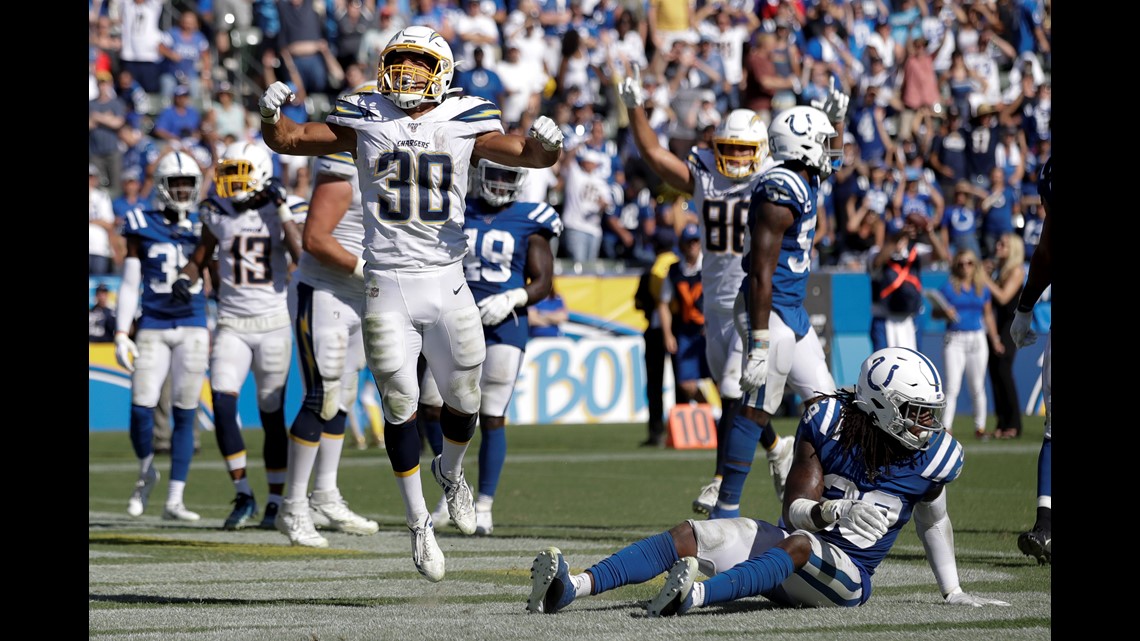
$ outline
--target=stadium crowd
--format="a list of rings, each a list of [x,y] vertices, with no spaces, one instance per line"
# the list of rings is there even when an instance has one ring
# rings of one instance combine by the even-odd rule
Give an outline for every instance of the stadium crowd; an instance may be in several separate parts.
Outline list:
[[[410,24],[431,26],[450,42],[458,68],[454,85],[499,104],[507,132],[525,132],[539,115],[551,116],[564,132],[566,152],[557,166],[532,172],[522,199],[551,202],[561,214],[567,233],[557,255],[585,263],[601,257],[643,267],[654,261],[653,235],[658,226],[672,226],[678,238],[685,225],[699,222],[688,194],[679,194],[647,169],[628,133],[628,112],[617,95],[617,85],[637,67],[647,90],[649,119],[664,146],[683,156],[693,144],[706,147],[716,126],[733,107],[751,108],[769,122],[772,113],[819,97],[833,81],[851,97],[845,167],[822,196],[826,216],[816,237],[815,265],[864,270],[869,249],[883,244],[887,221],[900,213],[898,192],[909,192],[951,248],[970,247],[984,260],[993,259],[997,239],[1011,230],[1023,236],[1029,260],[1044,223],[1034,176],[1050,152],[1051,64],[1049,0],[480,0],[89,0],[90,160],[96,175],[90,209],[91,254],[113,259],[92,261],[91,275],[121,272],[124,246],[119,235],[126,209],[152,193],[154,164],[166,148],[188,151],[199,161],[206,181],[227,143],[261,138],[255,102],[273,80],[285,80],[297,98],[282,111],[297,121],[322,121],[341,92],[374,77],[380,51],[394,33]],[[309,158],[273,154],[274,172],[293,194],[309,197]],[[105,200],[115,201],[116,224],[108,225]]]

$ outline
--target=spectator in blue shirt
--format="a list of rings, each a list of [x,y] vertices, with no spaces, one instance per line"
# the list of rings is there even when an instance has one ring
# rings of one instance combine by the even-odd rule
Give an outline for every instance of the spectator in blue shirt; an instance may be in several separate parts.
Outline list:
[[[486,99],[498,106],[502,105],[504,94],[504,85],[496,72],[484,66],[485,54],[484,47],[478,46],[473,49],[474,68],[460,71],[456,80],[456,85],[464,90],[462,95],[470,95]]]
[[[563,299],[552,286],[549,295],[528,308],[528,320],[531,338],[542,337],[557,337],[565,335],[560,325],[568,320],[569,314]]]
[[[190,88],[185,85],[179,85],[174,91],[173,104],[161,111],[155,121],[152,133],[155,137],[168,141],[178,141],[184,137],[183,132],[188,131],[196,131],[200,128],[201,118],[200,113],[191,104]]]

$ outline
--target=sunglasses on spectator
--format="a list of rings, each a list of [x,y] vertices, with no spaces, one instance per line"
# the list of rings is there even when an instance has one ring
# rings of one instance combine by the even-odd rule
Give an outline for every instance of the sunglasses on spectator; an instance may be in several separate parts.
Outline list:
[[[958,261],[955,266],[962,267],[967,267],[972,266],[975,264],[973,260],[970,260],[966,261]]]

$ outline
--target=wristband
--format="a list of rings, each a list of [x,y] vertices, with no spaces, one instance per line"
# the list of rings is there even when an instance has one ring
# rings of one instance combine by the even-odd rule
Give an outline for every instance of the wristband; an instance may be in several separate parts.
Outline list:
[[[789,523],[793,528],[814,532],[819,530],[811,515],[812,510],[819,503],[810,499],[804,498],[799,498],[792,502],[788,509]]]
[[[360,280],[364,280],[364,269],[366,262],[362,257],[358,257],[353,273],[353,276],[360,279]]]
[[[1019,304],[1016,309],[1017,312],[1025,313],[1027,314],[1033,311],[1033,305],[1026,307],[1022,304]]]
[[[274,125],[279,121],[280,117],[280,110],[275,110],[271,116],[267,116],[262,113],[261,116],[261,121],[266,124]]]
[[[753,330],[750,332],[751,344],[751,349],[768,349],[770,344],[770,330],[765,329],[763,330]]]
[[[282,224],[288,223],[295,220],[290,207],[284,203],[278,205],[277,214]]]

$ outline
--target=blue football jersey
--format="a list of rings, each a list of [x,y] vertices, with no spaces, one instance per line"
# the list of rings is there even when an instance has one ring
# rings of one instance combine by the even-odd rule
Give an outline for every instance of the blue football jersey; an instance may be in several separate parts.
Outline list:
[[[189,214],[184,224],[170,223],[160,210],[130,210],[127,215],[124,233],[126,237],[136,237],[140,240],[139,256],[141,267],[142,290],[140,300],[141,314],[138,329],[168,329],[181,326],[207,327],[206,300],[200,281],[191,289],[193,296],[189,303],[177,303],[171,294],[172,287],[182,266],[187,263],[199,239],[201,227],[196,211]]]
[[[749,207],[749,233],[745,241],[746,247],[750,247],[752,230],[760,217],[758,212],[764,203],[774,203],[791,209],[794,219],[782,237],[778,263],[772,279],[772,308],[798,337],[806,335],[811,326],[808,315],[803,306],[811,263],[811,253],[816,230],[818,193],[820,182],[817,176],[806,181],[798,174],[784,167],[776,166],[766,172],[754,186]],[[742,264],[746,275],[751,271],[750,249],[744,256]],[[747,275],[740,286],[745,287]]]
[[[824,476],[825,487],[822,500],[853,499],[870,501],[884,510],[889,522],[888,532],[877,541],[871,541],[835,524],[817,533],[819,537],[841,548],[870,576],[891,548],[903,526],[910,520],[914,505],[938,485],[948,484],[960,475],[964,461],[963,447],[952,435],[944,431],[934,436],[928,449],[917,453],[912,462],[887,468],[872,481],[867,481],[862,459],[858,451],[848,455],[837,441],[842,427],[840,416],[841,402],[830,397],[809,406],[799,424],[796,438],[810,440],[818,454]]]
[[[496,212],[480,198],[468,198],[464,221],[464,230],[468,239],[468,252],[464,258],[465,277],[476,301],[527,285],[525,272],[530,236],[537,233],[549,238],[561,235],[562,224],[556,211],[546,203],[515,202]],[[525,313],[508,318],[496,326],[483,326],[488,344],[506,344],[525,348],[529,332],[527,317]]]

